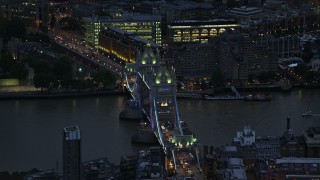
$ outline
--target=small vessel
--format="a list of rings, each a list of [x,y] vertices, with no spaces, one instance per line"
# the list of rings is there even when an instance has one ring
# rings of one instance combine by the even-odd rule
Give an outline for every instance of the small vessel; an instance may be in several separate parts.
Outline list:
[[[308,111],[302,114],[303,117],[309,117],[313,116],[312,112],[310,111],[312,110]]]
[[[204,98],[206,100],[241,100],[244,98],[242,97],[228,96],[218,96],[216,97],[208,95],[205,95]]]
[[[246,101],[270,101],[271,99],[270,95],[247,95],[249,96],[245,96],[243,99]]]

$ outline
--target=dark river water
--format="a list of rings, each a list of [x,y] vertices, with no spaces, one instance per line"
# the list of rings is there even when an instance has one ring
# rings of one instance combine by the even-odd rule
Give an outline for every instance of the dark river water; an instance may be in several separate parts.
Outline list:
[[[136,132],[137,122],[118,121],[118,116],[125,106],[126,98],[122,96],[105,96],[101,97],[89,97],[58,99],[7,100],[0,100],[0,171],[15,171],[28,170],[32,168],[53,169],[58,165],[59,170],[62,165],[62,128],[76,124],[80,126],[82,145],[82,160],[85,161],[102,157],[108,157],[110,161],[119,164],[121,155],[131,154],[144,147],[130,144],[131,136]],[[320,113],[320,89],[316,90],[295,90],[290,93],[272,92],[272,101],[268,102],[224,101],[213,101],[178,99],[180,114],[203,145],[212,145],[217,146],[230,144],[237,131],[242,129],[245,124],[249,124],[256,132],[257,136],[274,135],[280,135],[286,130],[286,118],[291,116],[291,126],[295,134],[299,135],[308,127],[320,125],[320,117],[303,118],[301,114],[310,110],[315,113]]]

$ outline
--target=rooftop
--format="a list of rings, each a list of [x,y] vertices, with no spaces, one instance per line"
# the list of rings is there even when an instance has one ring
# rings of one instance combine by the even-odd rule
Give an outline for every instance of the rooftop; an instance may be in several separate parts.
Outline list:
[[[286,158],[276,159],[276,163],[275,161],[276,164],[291,163],[300,163],[315,164],[319,164],[320,162],[320,158],[299,158],[289,157],[291,158]]]
[[[308,128],[305,132],[309,138],[311,138],[320,137],[320,126],[316,127],[314,127]]]
[[[77,126],[79,125],[74,125],[76,126],[65,127],[64,130],[65,132],[69,132],[80,131],[79,127]]]

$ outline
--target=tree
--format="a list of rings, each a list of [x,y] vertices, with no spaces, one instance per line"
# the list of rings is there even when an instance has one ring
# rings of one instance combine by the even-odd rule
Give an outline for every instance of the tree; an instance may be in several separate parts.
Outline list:
[[[94,81],[98,84],[102,84],[104,88],[105,88],[115,83],[116,79],[115,76],[108,71],[106,70],[99,70],[101,71],[97,71],[93,76]]]
[[[73,75],[72,70],[72,66],[69,58],[65,56],[63,56],[58,60],[53,63],[53,73],[56,77],[61,83],[61,86],[67,88],[67,91],[72,81]]]
[[[26,33],[26,26],[23,20],[19,18],[15,17],[13,17],[9,22],[8,26],[7,27],[7,32],[10,38],[13,37],[23,37]]]
[[[37,88],[41,88],[42,92],[44,89],[48,89],[49,92],[50,90],[51,89],[56,86],[57,82],[57,81],[54,75],[45,73],[37,73],[36,75],[35,73],[34,80],[34,86]]]
[[[9,71],[10,73],[11,66],[12,66],[14,62],[12,58],[9,54],[3,54],[1,59],[0,62],[0,68],[2,69],[3,73],[3,74],[4,79],[7,75]]]
[[[27,71],[25,65],[22,63],[17,62],[15,63],[11,66],[10,75],[11,73],[12,77],[17,78],[20,80],[24,79],[26,77],[27,73]]]
[[[84,30],[85,26],[83,25],[85,25],[83,20],[82,19],[78,19],[71,17],[65,17],[60,19],[60,26],[61,24],[63,28],[68,30],[72,30],[82,32],[84,32],[85,28]]]
[[[306,61],[306,63],[310,62],[310,61],[313,56],[312,47],[310,42],[307,42],[304,46],[303,55],[303,59],[305,63]]]
[[[225,78],[222,73],[218,70],[215,70],[212,75],[211,80],[213,84],[214,87],[219,87],[224,86],[225,82]]]
[[[82,79],[74,79],[72,82],[72,87],[73,89],[77,89],[79,91],[85,89],[86,89],[86,81]]]
[[[55,14],[53,14],[52,13],[51,18],[49,25],[51,29],[55,26],[56,21]]]
[[[27,62],[30,67],[34,68],[35,74],[40,73],[52,73],[52,69],[51,65],[47,62],[43,60],[33,58],[29,57],[24,60],[26,62]]]

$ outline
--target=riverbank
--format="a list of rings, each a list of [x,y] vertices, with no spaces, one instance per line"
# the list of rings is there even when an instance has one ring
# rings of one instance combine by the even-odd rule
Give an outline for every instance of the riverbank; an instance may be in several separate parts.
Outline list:
[[[83,91],[75,91],[71,90],[67,91],[49,91],[51,92],[45,91],[33,91],[13,92],[1,92],[0,95],[0,100],[13,99],[40,99],[55,98],[59,98],[78,97],[84,97],[95,96],[114,95],[126,95],[127,93],[125,92],[112,89],[108,89],[106,90]]]

